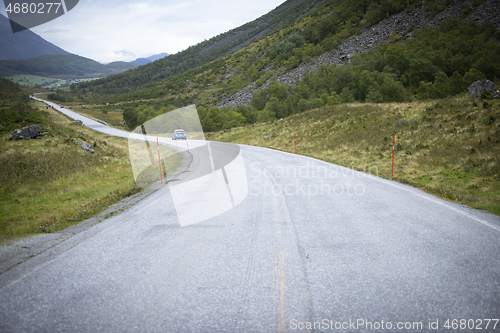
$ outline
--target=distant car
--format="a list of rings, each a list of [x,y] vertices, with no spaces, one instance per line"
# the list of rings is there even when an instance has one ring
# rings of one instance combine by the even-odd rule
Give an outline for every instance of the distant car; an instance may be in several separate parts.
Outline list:
[[[186,134],[184,130],[180,129],[176,130],[175,130],[172,135],[172,140],[182,139],[186,140],[187,135]]]
[[[64,108],[64,106],[60,106],[60,108]]]

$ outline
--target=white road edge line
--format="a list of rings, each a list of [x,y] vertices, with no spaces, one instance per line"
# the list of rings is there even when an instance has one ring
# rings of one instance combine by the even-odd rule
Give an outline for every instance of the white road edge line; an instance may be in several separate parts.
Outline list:
[[[433,195],[429,194],[423,195],[416,192],[419,189],[411,187],[409,188],[393,181],[378,177],[371,174],[352,169],[339,165],[314,158],[310,157],[272,149],[264,147],[259,147],[244,145],[239,144],[242,146],[252,147],[271,150],[285,154],[299,156],[310,159],[317,162],[324,163],[330,165],[334,165],[352,170],[353,172],[360,173],[368,176],[365,178],[370,178],[397,188],[403,190],[410,192],[415,195],[429,201],[440,205],[464,216],[474,220],[495,230],[500,232],[500,227],[492,224],[482,219],[476,217],[464,211],[454,207],[445,203],[443,199],[439,199],[437,200],[431,197]]]
[[[410,192],[415,195],[422,198],[440,205],[458,213],[472,219],[489,227],[498,231],[500,231],[500,228],[496,226],[491,224],[487,221],[476,217],[462,210],[458,209],[438,200],[432,198],[430,194],[424,195],[418,193],[413,190],[413,188],[408,188],[401,186],[396,183],[375,177],[372,175],[369,177],[378,181],[383,182],[391,186]]]

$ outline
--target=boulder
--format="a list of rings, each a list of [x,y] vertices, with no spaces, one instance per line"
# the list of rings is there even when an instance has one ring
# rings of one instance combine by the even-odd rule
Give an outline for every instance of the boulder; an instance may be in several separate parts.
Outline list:
[[[22,129],[15,129],[12,133],[12,139],[15,140],[23,140],[21,139],[27,140],[32,138],[36,138],[40,139],[42,135],[41,136],[42,127],[39,125],[31,125],[33,126],[29,126]]]
[[[491,95],[496,96],[499,94],[499,91],[494,83],[489,80],[485,80],[481,81],[477,81],[471,84],[468,88],[470,98],[477,96],[481,96],[484,90],[488,90],[491,94]]]
[[[72,139],[72,142],[79,144],[83,147],[82,148],[91,153],[94,153],[94,150],[92,149],[90,144],[82,140],[76,139]]]

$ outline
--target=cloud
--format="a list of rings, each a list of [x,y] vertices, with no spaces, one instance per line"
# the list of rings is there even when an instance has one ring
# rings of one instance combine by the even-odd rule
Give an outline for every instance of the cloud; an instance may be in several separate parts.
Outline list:
[[[103,58],[99,59],[99,62],[103,63],[107,63],[115,61],[124,61],[129,62],[134,60],[137,58],[135,54],[129,51],[125,50],[120,50],[122,51],[116,51],[110,54],[105,55]]]
[[[43,34],[54,34],[65,33],[71,31],[68,29],[58,28],[54,28],[52,29],[46,29],[41,32]]]
[[[59,18],[37,27],[32,30],[47,40],[69,52],[103,62],[121,60],[128,61],[164,52],[172,54],[188,48],[188,47],[249,22],[265,14],[283,2],[285,0],[216,0],[208,2],[199,0],[176,1],[170,0],[163,1],[153,0],[108,0],[104,2],[99,0],[80,1],[74,9]],[[125,54],[122,50],[127,50]]]

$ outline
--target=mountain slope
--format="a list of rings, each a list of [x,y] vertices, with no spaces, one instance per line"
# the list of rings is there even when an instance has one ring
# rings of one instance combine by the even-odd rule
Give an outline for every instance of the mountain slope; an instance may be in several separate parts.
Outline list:
[[[119,73],[123,72],[127,70],[133,69],[138,67],[138,65],[132,62],[117,61],[106,64],[105,66],[114,73]]]
[[[470,16],[466,17],[463,4],[457,2],[436,15],[428,10],[429,8],[421,7],[411,11],[404,11],[386,19],[377,24],[365,29],[354,38],[349,39],[330,52],[326,52],[309,62],[303,62],[297,67],[281,75],[275,75],[260,86],[256,86],[255,82],[233,95],[224,98],[217,106],[228,106],[235,107],[241,104],[250,105],[253,94],[260,90],[268,87],[271,82],[275,81],[293,86],[307,74],[318,70],[321,66],[334,64],[343,65],[350,62],[354,55],[363,53],[379,45],[400,39],[404,42],[414,36],[414,32],[410,31],[429,27],[437,27],[441,21],[447,18],[461,19],[465,21],[473,21],[477,23],[490,22],[498,29],[500,29],[500,18],[497,13],[500,12],[500,3],[491,0],[485,2],[473,10],[472,8],[467,10],[472,12]]]
[[[240,27],[214,37],[209,40],[190,47],[186,50],[140,67],[132,71],[92,82],[90,86],[95,87],[94,91],[98,91],[102,88],[107,90],[106,94],[118,94],[142,88],[153,82],[164,80],[178,74],[208,63],[237,50],[249,43],[263,36],[281,30],[312,11],[315,7],[324,2],[324,0],[288,0],[267,14],[255,20]],[[108,91],[109,87],[114,88]]]
[[[168,53],[162,53],[154,55],[144,58],[138,58],[135,60],[131,62],[134,63],[139,66],[141,66],[149,63],[160,59],[165,57],[169,55]]]
[[[25,30],[21,32],[13,33],[8,18],[0,14],[0,60],[17,60],[33,58],[43,55],[62,54],[69,54],[68,52],[52,44],[29,30]]]

